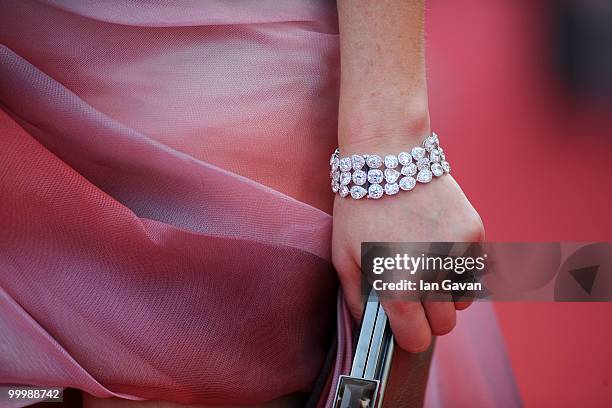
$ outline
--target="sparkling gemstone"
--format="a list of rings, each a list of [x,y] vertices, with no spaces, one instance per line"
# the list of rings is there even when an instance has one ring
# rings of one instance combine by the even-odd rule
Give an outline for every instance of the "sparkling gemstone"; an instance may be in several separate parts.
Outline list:
[[[401,175],[402,174],[406,176],[414,176],[417,172],[417,166],[415,163],[411,163],[406,166],[402,167],[401,171]]]
[[[430,152],[430,156],[429,157],[431,162],[433,163],[437,163],[441,161],[441,155],[439,150],[435,149],[434,149]]]
[[[353,199],[360,199],[364,197],[367,193],[366,189],[360,186],[352,186],[350,189],[350,193]]]
[[[344,185],[339,187],[339,195],[344,198],[345,197],[350,193],[350,191],[348,187]]]
[[[352,166],[351,158],[349,157],[345,157],[341,159],[340,160],[339,165],[340,169],[342,172],[346,172],[350,170]]]
[[[379,184],[372,184],[369,186],[368,193],[368,197],[374,199],[378,199],[383,196],[384,191],[381,185]]]
[[[351,173],[347,171],[346,172],[342,172],[340,175],[340,184],[343,185],[348,185],[351,181]]]
[[[398,193],[399,191],[399,185],[396,183],[386,183],[384,187],[385,193],[388,195],[394,195]]]
[[[353,170],[358,170],[362,169],[365,164],[365,159],[360,155],[353,155],[351,159],[352,161],[352,166]]]
[[[428,151],[431,151],[437,147],[437,142],[438,144],[437,137],[433,136],[436,134],[432,134],[431,136],[427,137],[423,143],[423,147]]]
[[[431,165],[431,172],[437,177],[439,177],[444,174],[444,171],[440,163],[435,163]]]
[[[427,183],[431,181],[432,177],[432,172],[428,169],[422,169],[417,175],[416,180],[421,183]]]
[[[417,169],[420,170],[424,169],[429,167],[430,161],[428,157],[423,157],[417,161]]]
[[[398,158],[394,155],[386,155],[384,159],[385,166],[390,169],[393,169],[398,166]]]
[[[443,161],[442,160],[441,165],[445,173],[450,173],[451,167],[450,169],[450,165],[447,161]]]
[[[336,170],[332,174],[332,179],[337,182],[339,182],[340,178],[340,172]]]
[[[401,178],[399,182],[399,186],[402,190],[406,190],[406,191],[410,190],[414,188],[416,184],[416,179],[412,177],[408,176],[406,176]]]
[[[371,168],[376,169],[382,166],[382,160],[380,156],[376,155],[368,155],[366,159],[366,164]]]
[[[435,143],[439,145],[439,140],[438,135],[434,132],[433,131],[431,137],[434,139]]]
[[[437,150],[439,151],[440,155],[442,161],[444,161],[446,157],[445,156],[444,150],[440,147],[439,146]]]
[[[412,156],[407,152],[400,152],[398,155],[398,160],[400,164],[404,166],[410,164],[412,160]]]
[[[360,186],[366,183],[367,179],[367,175],[365,171],[361,170],[356,170],[355,172],[354,170],[352,177],[353,183]]]
[[[334,193],[338,192],[339,186],[340,185],[336,182],[332,180],[331,185],[332,190]]]
[[[400,176],[400,172],[394,169],[392,169],[388,168],[384,170],[384,174],[385,180],[388,183],[395,183],[399,177]]]
[[[339,149],[337,147],[334,152],[332,154],[330,158],[330,165],[332,165],[334,161],[338,156],[339,153]]]
[[[332,171],[336,171],[338,169],[339,165],[339,161],[338,157],[334,156],[332,156],[331,164],[332,168]]]
[[[383,171],[378,169],[373,169],[368,171],[368,173],[367,178],[369,183],[378,183],[382,182],[384,175],[383,176]]]
[[[425,157],[426,152],[424,148],[420,147],[414,147],[411,151],[412,158],[417,161],[422,158]]]

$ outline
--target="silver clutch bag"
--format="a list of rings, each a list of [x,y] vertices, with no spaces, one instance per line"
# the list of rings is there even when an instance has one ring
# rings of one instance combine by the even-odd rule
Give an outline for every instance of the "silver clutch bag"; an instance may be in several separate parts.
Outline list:
[[[434,338],[430,347],[427,351],[420,353],[409,353],[396,346],[390,328],[387,316],[383,309],[375,292],[371,291],[366,304],[350,374],[340,376],[335,393],[334,408],[419,408],[423,406],[430,365],[435,342]]]
[[[390,329],[387,316],[380,303],[376,292],[372,291],[366,304],[354,358],[352,364],[350,375],[342,375],[339,379],[336,391],[334,408],[370,408],[381,407],[390,370],[394,346],[393,336]]]

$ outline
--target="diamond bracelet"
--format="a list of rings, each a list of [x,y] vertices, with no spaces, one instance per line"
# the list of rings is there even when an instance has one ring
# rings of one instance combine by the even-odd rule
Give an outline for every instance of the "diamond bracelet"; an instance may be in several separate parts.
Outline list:
[[[439,177],[450,172],[450,165],[447,161],[443,150],[440,146],[438,136],[434,132],[423,141],[422,146],[413,147],[410,152],[401,152],[397,155],[387,155],[383,158],[378,155],[355,155],[340,158],[340,152],[337,148],[332,155],[330,161],[331,170],[330,174],[332,191],[345,198],[349,195],[355,199],[367,198],[378,199],[385,195],[395,195],[401,190],[407,191],[411,190],[416,186],[417,182],[426,183],[430,182],[434,176]]]

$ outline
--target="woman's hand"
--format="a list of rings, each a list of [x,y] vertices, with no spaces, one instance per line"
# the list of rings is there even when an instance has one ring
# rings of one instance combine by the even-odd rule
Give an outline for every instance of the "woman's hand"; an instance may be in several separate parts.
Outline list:
[[[367,241],[382,242],[439,242],[444,241],[465,242],[478,241],[483,238],[484,230],[480,217],[451,176],[445,175],[425,185],[419,185],[413,190],[377,200],[343,198],[336,196],[333,215],[332,260],[340,278],[347,302],[354,318],[361,319],[362,309],[360,258],[361,242]],[[400,347],[411,352],[421,352],[428,348],[432,335],[442,335],[451,331],[455,325],[455,311],[467,307],[467,304],[455,304],[451,302],[439,302],[383,301],[383,306],[390,320],[391,328]]]
[[[342,156],[356,154],[396,154],[419,144],[430,132],[423,35],[424,17],[423,0],[365,0],[357,2],[349,0],[338,0],[341,66],[338,141]],[[339,275],[351,312],[356,319],[361,318],[360,246],[363,241],[409,242],[446,241],[464,242],[480,240],[484,233],[480,218],[452,177],[445,175],[408,192],[401,191],[398,195],[377,200],[342,198],[336,197],[333,214],[332,258]],[[429,345],[432,334],[439,335],[449,332],[455,326],[455,311],[468,305],[449,302],[424,303],[393,301],[383,302],[398,344],[407,351],[416,352],[425,350]],[[447,136],[442,133],[442,143]]]

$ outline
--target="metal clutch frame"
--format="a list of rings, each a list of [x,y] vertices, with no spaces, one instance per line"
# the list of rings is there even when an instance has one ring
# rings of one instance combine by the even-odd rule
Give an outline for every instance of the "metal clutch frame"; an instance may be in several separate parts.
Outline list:
[[[339,377],[334,402],[334,408],[381,408],[393,354],[394,342],[387,316],[375,291],[373,289],[369,296],[365,307],[359,336],[351,369],[350,375],[343,375]]]

